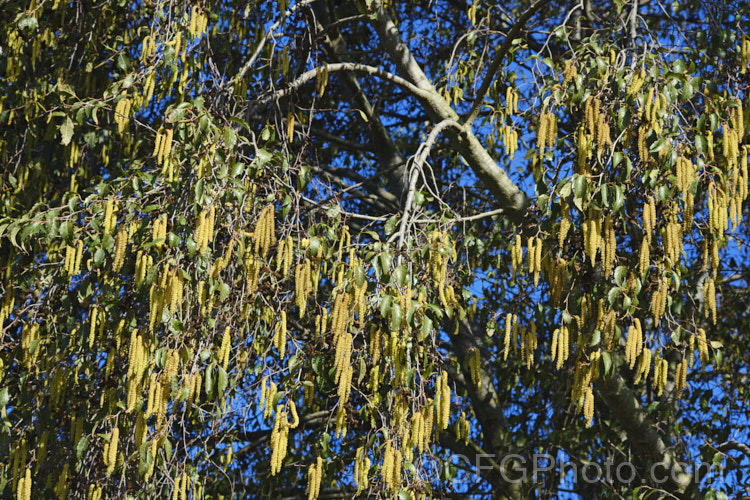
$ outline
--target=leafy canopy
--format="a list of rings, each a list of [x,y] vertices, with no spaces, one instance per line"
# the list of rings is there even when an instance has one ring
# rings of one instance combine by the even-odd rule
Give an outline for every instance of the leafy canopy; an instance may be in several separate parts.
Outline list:
[[[562,491],[619,498],[658,491],[691,498],[741,492],[747,481],[747,355],[739,334],[747,325],[746,199],[748,192],[748,6],[740,2],[513,2],[502,6],[483,1],[233,2],[194,3],[48,1],[0,6],[0,156],[5,166],[0,195],[0,323],[0,491],[4,498],[101,498],[390,497],[409,498],[558,496]],[[520,474],[521,457],[546,452],[575,464],[632,462],[637,481],[606,479],[592,485],[556,469],[537,476]],[[699,458],[727,469],[700,472],[684,465]],[[650,474],[655,463],[672,472],[664,483]]]

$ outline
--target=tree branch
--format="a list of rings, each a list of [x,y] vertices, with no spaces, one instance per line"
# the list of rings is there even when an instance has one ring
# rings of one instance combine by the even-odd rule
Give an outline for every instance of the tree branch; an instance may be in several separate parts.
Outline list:
[[[734,450],[734,451],[738,451],[750,457],[750,446],[747,444],[732,440],[720,444],[715,447],[716,450],[723,453]]]
[[[426,98],[430,97],[429,93],[417,87],[408,81],[400,77],[382,69],[368,65],[353,63],[334,63],[309,70],[302,74],[285,88],[267,94],[256,101],[256,105],[264,105],[291,94],[305,84],[316,79],[324,70],[328,73],[345,72],[364,74],[378,77],[395,84],[419,98]]]
[[[698,497],[692,482],[692,475],[685,471],[682,466],[654,428],[651,421],[641,406],[640,402],[626,382],[620,372],[623,366],[622,355],[613,353],[612,357],[613,365],[612,374],[608,379],[597,381],[597,391],[609,408],[613,418],[625,431],[629,441],[642,465],[646,466],[658,463],[664,464],[668,477],[663,486],[669,491],[683,495],[688,498]]]
[[[359,0],[364,2],[363,8],[369,12],[372,24],[382,43],[399,72],[404,75],[419,90],[413,93],[419,100],[432,120],[437,123],[447,120],[458,121],[459,117],[444,98],[440,96],[415,59],[402,39],[397,29],[386,13],[379,0]],[[504,170],[500,168],[473,133],[470,126],[465,125],[460,128],[451,127],[446,132],[452,147],[460,153],[487,189],[491,191],[501,206],[511,218],[518,220],[525,212],[528,202],[526,195],[510,179]]]

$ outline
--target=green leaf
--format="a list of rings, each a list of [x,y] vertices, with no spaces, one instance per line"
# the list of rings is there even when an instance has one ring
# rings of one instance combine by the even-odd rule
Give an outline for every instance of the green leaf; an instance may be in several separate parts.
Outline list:
[[[614,305],[617,298],[621,293],[622,289],[618,287],[612,287],[608,293],[608,301],[610,305]]]
[[[204,382],[205,384],[204,386],[206,394],[213,399],[214,379],[214,370],[209,368],[204,372],[206,373]]]
[[[18,28],[22,30],[33,30],[37,28],[38,22],[36,18],[32,15],[24,15],[18,22]]]
[[[698,154],[706,154],[708,149],[708,145],[707,140],[705,136],[698,134],[695,138],[695,149]]]
[[[403,312],[401,307],[399,304],[393,303],[391,309],[391,328],[396,331],[400,328],[403,318]]]
[[[622,152],[616,151],[618,152],[614,152],[612,157],[613,167],[617,167],[621,162],[622,161],[624,156]]]
[[[167,240],[170,247],[171,248],[175,248],[179,246],[181,242],[181,240],[180,236],[172,232],[169,232],[168,235]]]
[[[399,218],[397,215],[393,215],[387,220],[384,228],[386,235],[390,235],[393,234],[396,228]]]
[[[219,398],[223,397],[226,389],[228,385],[228,377],[226,372],[223,367],[218,367],[217,396]]]
[[[93,263],[95,267],[99,267],[105,259],[106,255],[105,251],[100,247],[98,248],[97,248],[94,254],[94,258]]]
[[[661,152],[663,150],[667,147],[667,143],[666,139],[663,137],[661,138],[660,138],[656,141],[649,147],[649,151],[655,153]]]
[[[386,318],[391,308],[392,300],[392,296],[387,294],[382,296],[380,304],[380,312],[382,317]]]
[[[224,126],[224,138],[227,148],[232,149],[236,146],[237,140],[237,136],[234,130],[228,126]]]
[[[398,500],[412,500],[413,497],[412,497],[411,493],[407,490],[400,490],[398,494]]]
[[[618,286],[623,286],[624,280],[627,274],[628,267],[624,266],[617,266],[614,272],[614,276],[615,282]]]
[[[601,330],[596,329],[598,330],[594,330],[590,344],[590,346],[597,346],[601,341]]]
[[[356,266],[354,276],[355,274],[355,281],[357,285],[357,287],[362,287],[364,284],[366,279],[365,272],[361,265]]]
[[[139,475],[144,477],[146,473],[150,468],[154,461],[154,457],[150,450],[151,442],[147,440],[147,441],[142,444],[139,451],[140,455],[139,466]]]
[[[82,458],[84,453],[88,447],[89,442],[90,438],[90,434],[85,433],[78,442],[76,446],[76,457],[79,461]]]
[[[630,123],[632,116],[629,108],[625,106],[621,106],[618,110],[617,117],[617,124],[619,129],[625,129]]]
[[[331,218],[336,218],[341,212],[341,208],[339,204],[335,204],[328,208],[326,212],[327,216]]]
[[[623,190],[620,185],[614,185],[615,194],[615,198],[612,207],[613,211],[616,212],[620,211],[624,203],[625,198]]]
[[[407,273],[406,268],[402,265],[398,265],[395,270],[394,268],[393,275],[396,283],[402,288],[406,283]]]
[[[41,222],[36,221],[28,225],[22,230],[20,234],[20,238],[23,243],[26,239],[30,236],[42,230],[44,227]]]
[[[59,130],[61,135],[61,144],[66,146],[70,143],[73,136],[74,130],[74,123],[70,117],[66,117],[66,119],[61,126],[60,124]]]
[[[588,181],[586,177],[582,175],[577,175],[574,179],[574,184],[573,186],[575,197],[583,199],[586,195],[588,190]]]
[[[608,194],[609,194],[608,188],[606,184],[602,184],[600,190],[602,205],[604,207],[609,207],[609,198]]]
[[[219,286],[219,300],[222,301],[226,299],[228,297],[231,290],[228,284],[224,282],[221,282]]]

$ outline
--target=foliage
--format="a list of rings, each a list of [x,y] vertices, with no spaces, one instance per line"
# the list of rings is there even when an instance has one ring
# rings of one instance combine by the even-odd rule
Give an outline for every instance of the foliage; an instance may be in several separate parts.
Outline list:
[[[0,492],[3,498],[58,497],[114,498],[377,497],[421,498],[466,497],[648,496],[657,491],[688,498],[746,492],[748,458],[748,359],[741,334],[747,326],[747,227],[742,224],[748,191],[748,9],[743,3],[724,3],[514,2],[504,7],[481,1],[334,2],[92,3],[52,1],[1,5],[0,156],[6,166],[0,194],[1,345]],[[556,469],[535,476],[519,474],[524,457],[546,452],[575,464],[632,463],[637,480],[588,483]],[[697,474],[687,466],[699,457],[723,468]],[[673,474],[661,483],[649,471],[662,462]]]

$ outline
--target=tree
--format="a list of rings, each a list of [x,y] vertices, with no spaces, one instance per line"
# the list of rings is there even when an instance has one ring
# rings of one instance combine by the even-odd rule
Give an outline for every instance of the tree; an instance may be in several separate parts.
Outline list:
[[[748,327],[748,228],[743,223],[748,187],[748,6],[741,2],[520,1],[503,6],[484,1],[224,2],[203,3],[5,1],[1,17],[0,151],[4,164],[0,209],[2,292],[0,487],[3,497],[180,498],[306,497],[495,498],[572,496],[712,498],[748,492],[748,355],[741,334]],[[570,463],[576,470],[554,467],[531,475],[534,453]]]

